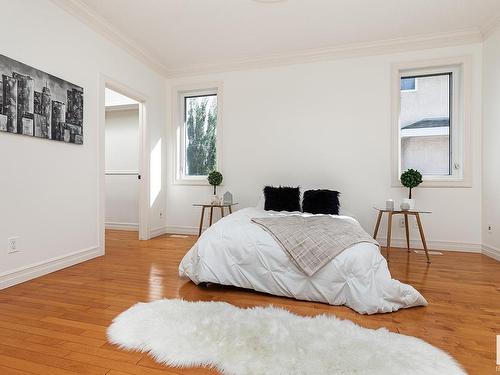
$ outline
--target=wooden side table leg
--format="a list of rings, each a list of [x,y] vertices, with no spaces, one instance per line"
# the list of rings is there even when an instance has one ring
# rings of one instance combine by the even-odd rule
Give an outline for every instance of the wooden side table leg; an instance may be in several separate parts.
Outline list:
[[[224,216],[224,208],[222,205],[220,208],[221,216],[222,219]]]
[[[377,217],[376,225],[374,231],[373,238],[376,239],[376,235],[377,236],[380,224],[383,212],[381,211],[379,211],[378,218]]]
[[[199,232],[198,236],[201,236],[203,225],[205,209],[205,207],[203,206],[201,211],[201,215],[199,228]]]
[[[387,261],[389,261],[389,256],[391,241],[392,222],[393,214],[392,212],[388,212],[388,216],[387,233],[387,249],[386,247],[387,255]]]
[[[210,208],[209,222],[209,226],[211,226],[213,221],[213,211],[214,207],[212,205]]]
[[[408,214],[405,213],[404,216],[405,225],[406,239],[407,247],[407,251],[410,252],[410,244],[409,231]]]
[[[420,218],[419,213],[417,213],[415,214],[417,221],[418,227],[421,239],[424,249],[427,259],[427,263],[431,263],[430,260],[426,243],[424,232]]]
[[[230,214],[232,214],[232,206],[230,205],[229,204],[228,209]]]

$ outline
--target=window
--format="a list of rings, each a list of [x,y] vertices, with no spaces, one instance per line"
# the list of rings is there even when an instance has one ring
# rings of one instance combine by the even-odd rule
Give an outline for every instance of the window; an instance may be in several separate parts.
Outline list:
[[[446,72],[438,74],[424,75],[409,77],[401,77],[401,87],[405,81],[419,82],[419,91],[409,91],[401,89],[400,110],[401,172],[410,169],[418,169],[423,175],[430,176],[436,175],[447,176],[452,175],[451,162],[451,152],[452,148],[450,143],[451,113],[451,103],[453,72]]]
[[[206,95],[184,96],[184,135],[183,164],[182,169],[185,176],[206,176],[211,171],[216,169],[216,136],[217,114],[217,94],[204,94]]]
[[[394,86],[398,90],[393,93],[394,129],[394,178],[395,184],[399,185],[399,177],[402,172],[409,169],[417,169],[423,174],[424,186],[465,186],[469,185],[468,160],[468,151],[469,133],[467,121],[468,115],[468,104],[465,98],[469,85],[466,79],[468,64],[464,59],[454,63],[434,66],[426,64],[422,67],[400,66],[394,69]]]
[[[405,77],[400,79],[400,87],[401,91],[412,91],[416,90],[416,77]]]
[[[206,177],[211,170],[220,170],[220,100],[220,87],[216,87],[181,90],[176,91],[176,96],[178,112],[174,121],[177,135],[176,152],[176,168],[175,182],[190,184],[207,184]]]

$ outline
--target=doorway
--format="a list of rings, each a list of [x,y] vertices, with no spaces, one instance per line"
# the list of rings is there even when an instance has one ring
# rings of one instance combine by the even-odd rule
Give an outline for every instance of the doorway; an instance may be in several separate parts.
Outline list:
[[[115,230],[139,231],[139,190],[140,186],[139,161],[139,103],[135,100],[106,87],[105,92],[105,190],[106,194],[105,201],[105,228]]]
[[[101,244],[105,245],[105,230],[125,230],[131,232],[131,236],[143,240],[149,239],[149,215],[147,199],[148,195],[147,170],[147,158],[143,157],[146,127],[145,102],[144,96],[108,78],[103,78],[101,86],[101,99],[100,134],[101,138],[100,147],[100,167],[101,171],[100,188],[101,193],[100,226]]]

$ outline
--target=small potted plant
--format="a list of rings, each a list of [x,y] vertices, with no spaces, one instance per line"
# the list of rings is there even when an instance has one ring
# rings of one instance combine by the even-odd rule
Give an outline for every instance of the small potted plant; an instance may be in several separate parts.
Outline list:
[[[213,189],[212,204],[219,204],[219,198],[217,195],[217,186],[218,186],[222,183],[223,179],[223,177],[221,173],[217,171],[213,171],[208,174],[208,178],[207,179],[209,183],[209,184],[213,186]]]
[[[413,169],[409,169],[401,174],[400,180],[403,186],[409,188],[409,195],[408,199],[404,199],[402,203],[406,203],[409,205],[409,209],[415,209],[415,201],[412,197],[412,189],[416,187],[422,183],[422,174],[418,171]]]

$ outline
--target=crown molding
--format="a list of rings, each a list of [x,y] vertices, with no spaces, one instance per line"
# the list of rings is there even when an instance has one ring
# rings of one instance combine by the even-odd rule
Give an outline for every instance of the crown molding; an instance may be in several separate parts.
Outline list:
[[[253,57],[203,64],[187,65],[180,68],[169,68],[150,52],[146,50],[126,36],[90,8],[82,0],[50,0],[56,5],[75,17],[97,32],[129,53],[166,78],[173,78],[223,72],[271,67],[356,57],[371,56],[393,53],[452,46],[480,42],[500,24],[500,16],[493,17],[484,27],[451,32],[430,34],[360,43],[352,43],[326,48],[303,50],[292,53]]]
[[[371,56],[394,53],[451,46],[482,42],[482,32],[478,29],[470,29],[455,32],[432,34],[361,43],[353,43],[327,48],[299,51],[295,53],[235,60],[225,63],[220,63],[193,65],[177,69],[169,69],[167,78],[175,78],[179,77],[251,69],[331,60],[356,57]]]
[[[489,18],[489,19],[480,29],[483,41],[484,40],[488,38],[488,37],[500,27],[500,13]]]
[[[161,75],[168,76],[168,68],[149,52],[144,49],[138,44],[126,37],[117,29],[110,25],[108,21],[96,13],[80,0],[51,0],[51,2],[71,15],[75,17],[95,31],[123,49]]]

